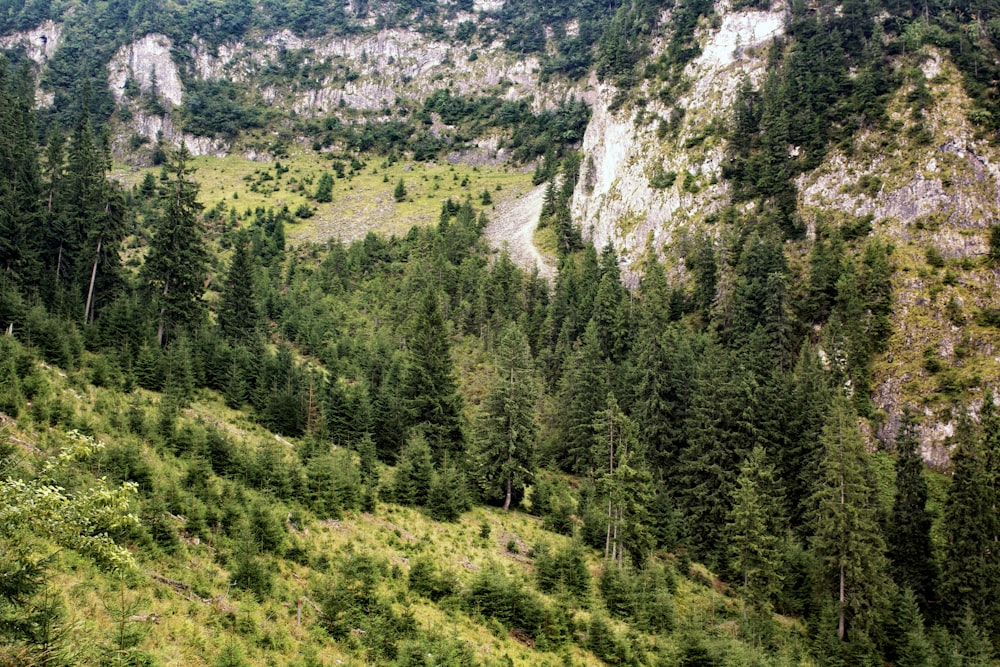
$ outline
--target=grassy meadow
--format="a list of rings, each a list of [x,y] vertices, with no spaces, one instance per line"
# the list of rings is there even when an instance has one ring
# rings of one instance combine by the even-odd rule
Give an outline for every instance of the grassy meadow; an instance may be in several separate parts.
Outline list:
[[[353,156],[299,150],[273,162],[254,161],[238,155],[223,157],[199,156],[191,160],[195,178],[200,185],[199,199],[207,211],[218,206],[225,215],[232,209],[241,220],[258,207],[275,208],[287,207],[293,213],[307,207],[311,217],[295,217],[299,222],[285,229],[289,242],[296,243],[340,238],[347,241],[363,237],[368,232],[403,235],[414,225],[437,223],[443,201],[450,198],[459,202],[470,196],[478,208],[482,205],[485,193],[489,194],[487,211],[500,202],[523,195],[532,188],[530,169],[506,165],[473,165],[430,162],[396,161],[373,155]],[[321,203],[314,200],[317,186],[323,173],[329,173],[334,179],[331,203]],[[137,185],[150,170],[158,177],[161,168],[120,168],[121,177],[128,185]],[[401,179],[407,193],[401,201],[395,201],[394,192]]]

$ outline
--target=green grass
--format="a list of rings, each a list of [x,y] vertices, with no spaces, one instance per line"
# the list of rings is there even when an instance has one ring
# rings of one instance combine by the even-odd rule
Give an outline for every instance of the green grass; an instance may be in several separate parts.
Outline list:
[[[554,258],[558,257],[558,238],[554,228],[549,226],[540,229],[536,229],[533,235],[534,244],[541,254],[545,256]]]
[[[443,201],[450,198],[459,202],[470,196],[479,207],[483,191],[488,191],[494,205],[510,198],[521,196],[531,189],[531,172],[512,166],[477,166],[443,163],[419,163],[404,159],[390,166],[383,157],[371,155],[359,156],[365,166],[351,175],[350,157],[336,156],[345,165],[345,178],[337,178],[330,155],[298,150],[282,160],[258,163],[236,155],[220,158],[205,156],[193,158],[194,177],[200,185],[199,200],[207,210],[220,204],[235,210],[239,219],[258,207],[279,208],[286,206],[294,213],[302,204],[312,207],[315,215],[285,229],[287,238],[292,243],[340,238],[347,240],[361,238],[368,232],[402,235],[414,226],[437,223]],[[313,198],[320,175],[325,172],[335,175],[332,203],[317,203]],[[127,184],[138,184],[148,170],[159,176],[160,168],[120,171]],[[393,191],[400,178],[404,180],[407,195],[403,201],[395,202]],[[276,178],[276,161],[288,170]],[[266,173],[272,180],[263,179]]]
[[[124,578],[97,569],[92,562],[67,549],[57,553],[50,581],[68,609],[67,625],[73,629],[81,664],[99,664],[122,627],[113,612],[123,600],[130,610],[125,629],[140,636],[137,647],[163,665],[211,666],[219,663],[227,647],[234,647],[250,665],[300,666],[302,655],[312,652],[324,664],[363,665],[345,644],[333,641],[322,628],[311,601],[318,602],[317,587],[330,575],[328,564],[349,550],[373,556],[394,570],[382,583],[382,592],[401,611],[408,603],[420,628],[470,644],[482,664],[549,665],[601,665],[600,660],[581,647],[581,628],[601,603],[596,580],[603,565],[600,551],[587,549],[587,566],[593,578],[587,602],[569,608],[577,626],[574,640],[551,653],[530,647],[496,624],[466,611],[454,600],[436,606],[407,592],[406,575],[413,560],[422,556],[455,575],[463,587],[487,567],[500,567],[510,578],[534,588],[533,547],[545,541],[556,551],[568,546],[570,538],[543,530],[539,517],[482,506],[469,510],[456,523],[438,523],[418,509],[382,502],[371,512],[348,512],[337,520],[321,520],[297,505],[275,500],[253,488],[242,488],[246,507],[266,498],[282,519],[289,515],[287,545],[296,545],[303,557],[267,557],[275,574],[272,594],[261,600],[232,586],[235,539],[210,528],[207,537],[196,540],[187,535],[188,518],[172,509],[166,519],[181,540],[174,554],[155,546],[136,544],[135,552],[140,568]],[[111,446],[137,445],[159,489],[175,489],[162,499],[170,505],[170,493],[187,494],[184,481],[193,452],[174,452],[150,439],[148,432],[158,417],[159,393],[137,390],[131,394],[89,384],[89,368],[96,358],[87,354],[82,368],[66,373],[42,366],[48,388],[45,401],[57,401],[69,409],[62,417],[67,428],[79,428]],[[704,634],[714,653],[754,660],[761,654],[738,641],[739,600],[712,574],[696,564],[692,577],[677,576],[678,589],[674,600],[677,632],[657,637],[635,632],[617,620],[612,623],[619,635],[637,646],[658,647],[662,655],[677,655],[685,632]],[[275,446],[276,436],[255,424],[245,412],[228,408],[214,391],[198,390],[191,405],[181,411],[180,424],[214,425],[251,451]],[[25,446],[25,456],[54,447],[60,439],[28,414],[15,423],[10,435]],[[780,645],[796,645],[802,631],[798,621],[781,620]],[[133,409],[141,412],[144,436],[125,428]],[[292,457],[295,439],[276,438],[281,456]],[[213,475],[206,482],[211,489],[231,488],[238,480],[223,481]],[[394,470],[383,467],[380,472],[382,488],[390,484]],[[482,362],[471,353],[461,367],[471,370]],[[189,588],[170,586],[162,578],[182,582]],[[297,601],[303,600],[301,624],[297,614]],[[519,545],[515,554],[507,549],[511,542]],[[90,466],[89,474],[106,474]],[[555,605],[557,598],[542,596]]]

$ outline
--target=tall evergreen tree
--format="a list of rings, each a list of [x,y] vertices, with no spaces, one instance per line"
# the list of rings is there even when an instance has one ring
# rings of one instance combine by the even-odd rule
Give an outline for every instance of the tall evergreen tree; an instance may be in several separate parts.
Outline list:
[[[882,632],[880,625],[885,618],[890,600],[891,590],[885,544],[877,518],[877,502],[871,485],[868,458],[858,427],[857,417],[848,398],[841,393],[834,399],[821,436],[822,454],[818,482],[813,494],[815,531],[811,545],[817,559],[822,590],[834,604],[837,612],[837,635],[843,641],[861,641],[865,638],[878,638]]]
[[[207,271],[207,256],[199,214],[202,207],[196,200],[198,185],[190,179],[191,171],[188,166],[189,153],[183,145],[172,157],[167,171],[174,178],[168,183],[161,216],[151,242],[144,270],[146,280],[159,306],[158,341],[162,346],[175,329],[199,323],[204,307],[202,299]]]
[[[740,465],[758,442],[754,427],[754,389],[752,378],[738,368],[732,354],[722,348],[707,348],[697,377],[684,427],[686,443],[678,461],[678,504],[684,516],[688,538],[692,547],[699,556],[717,559],[724,555],[720,551],[726,518],[729,513]]]
[[[892,512],[888,526],[887,539],[894,581],[901,588],[911,590],[921,610],[926,615],[934,598],[937,577],[931,545],[931,530],[932,518],[927,508],[928,493],[926,480],[923,475],[924,463],[917,449],[916,426],[913,413],[906,408],[896,440],[896,488]]]
[[[68,235],[67,215],[65,209],[65,197],[66,139],[62,132],[56,129],[49,136],[46,149],[45,172],[45,216],[42,283],[47,286],[46,297],[50,304],[54,302],[57,289],[63,279],[64,267],[62,260],[63,245]]]
[[[622,284],[618,262],[613,246],[608,244],[602,252],[601,261],[601,278],[594,301],[593,320],[597,327],[597,331],[603,357],[616,364],[623,360],[629,345],[629,330],[626,309],[630,298]]]
[[[12,76],[7,59],[0,55],[0,274],[12,277],[16,283],[27,286],[36,284],[39,276],[43,223],[41,204],[43,190],[36,152],[33,111],[33,83],[26,69],[19,75]]]
[[[610,392],[606,398],[606,408],[596,413],[593,422],[594,444],[593,460],[599,489],[603,494],[607,512],[606,519],[605,557],[622,565],[625,553],[631,553],[634,562],[642,562],[652,541],[647,524],[647,508],[652,499],[651,477],[645,467],[638,441],[636,425],[621,409],[614,394]]]
[[[261,307],[256,292],[256,274],[249,250],[249,241],[244,234],[239,234],[234,245],[234,251],[229,270],[223,285],[222,297],[218,313],[219,325],[226,339],[233,343],[247,343],[261,335],[262,318]]]
[[[461,398],[458,393],[450,354],[449,331],[438,304],[438,293],[429,288],[421,297],[412,334],[409,341],[410,361],[405,374],[405,401],[411,426],[417,428],[425,434],[435,450],[435,457],[440,460],[445,452],[449,452],[457,458],[464,454],[464,438],[461,421]]]
[[[972,614],[975,622],[995,638],[1000,631],[996,618],[997,608],[998,583],[997,520],[987,478],[985,459],[976,431],[968,415],[962,414],[959,419],[951,457],[953,472],[952,481],[945,504],[943,530],[945,539],[943,565],[940,592],[940,605],[943,617],[953,628],[957,628],[968,611]]]
[[[675,480],[681,452],[685,445],[684,425],[691,399],[691,390],[696,374],[696,364],[690,334],[675,325],[657,334],[652,327],[643,325],[640,329],[635,349],[634,378],[632,384],[635,394],[633,405],[633,416],[639,426],[639,439],[653,474],[659,479]]]
[[[602,357],[595,323],[591,322],[567,363],[567,367],[562,377],[559,395],[558,425],[561,436],[560,450],[557,454],[560,467],[567,472],[585,474],[592,470],[595,464],[592,454],[593,444],[593,415],[603,407],[608,390],[606,365]]]
[[[992,390],[985,397],[980,415],[982,432],[983,451],[987,484],[992,498],[994,515],[996,516],[996,528],[1000,532],[1000,411],[998,411]],[[1000,542],[1000,534],[994,537],[994,542]]]
[[[812,345],[807,341],[802,344],[798,360],[790,377],[789,404],[794,407],[790,410],[786,431],[787,446],[778,451],[778,472],[786,498],[786,507],[791,525],[802,535],[811,533],[811,525],[806,519],[810,497],[816,484],[821,453],[820,437],[831,397],[822,362]]]
[[[742,465],[732,496],[732,507],[729,514],[726,531],[729,541],[729,565],[735,575],[739,578],[742,591],[751,604],[762,610],[770,609],[770,600],[778,590],[781,559],[780,537],[784,532],[781,519],[781,499],[776,487],[773,466],[768,465],[766,451],[761,447],[755,447]]]
[[[511,323],[504,328],[497,353],[496,367],[491,389],[484,401],[479,423],[477,445],[474,457],[477,465],[477,480],[489,500],[503,498],[503,509],[508,511],[515,492],[520,492],[531,482],[534,466],[534,448],[537,429],[535,414],[535,408],[538,392],[527,338],[517,324]]]

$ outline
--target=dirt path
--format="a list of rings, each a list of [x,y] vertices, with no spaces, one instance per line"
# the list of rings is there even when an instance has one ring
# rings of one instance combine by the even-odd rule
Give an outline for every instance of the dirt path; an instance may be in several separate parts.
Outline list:
[[[490,222],[485,232],[492,245],[499,249],[506,243],[513,262],[528,271],[537,266],[542,277],[550,282],[555,278],[556,270],[554,262],[541,254],[533,243],[533,236],[544,203],[545,185],[540,185],[519,198],[500,203],[490,217]]]

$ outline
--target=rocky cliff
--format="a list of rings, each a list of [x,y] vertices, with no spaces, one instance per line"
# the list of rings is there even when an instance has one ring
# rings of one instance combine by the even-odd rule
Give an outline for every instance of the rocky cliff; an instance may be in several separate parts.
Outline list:
[[[611,241],[629,264],[643,249],[650,233],[658,249],[703,223],[705,218],[727,201],[728,191],[719,174],[726,147],[722,135],[737,88],[745,75],[758,85],[764,71],[764,62],[759,49],[784,30],[782,10],[729,12],[720,6],[720,26],[702,25],[698,36],[703,45],[701,54],[684,72],[690,86],[672,105],[664,105],[646,86],[642,91],[646,103],[637,109],[613,110],[617,90],[610,86],[600,86],[593,105],[593,115],[584,140],[584,170],[573,198],[573,216],[599,248]],[[654,174],[660,171],[674,175],[673,185],[659,188],[652,183]],[[653,60],[666,48],[663,39],[654,42]],[[669,133],[662,132],[662,126],[676,125]]]

